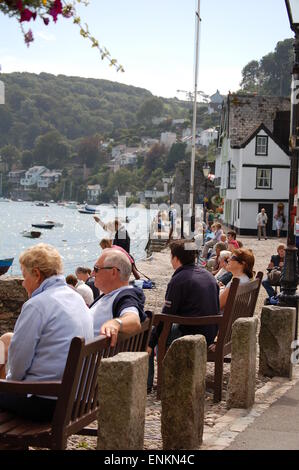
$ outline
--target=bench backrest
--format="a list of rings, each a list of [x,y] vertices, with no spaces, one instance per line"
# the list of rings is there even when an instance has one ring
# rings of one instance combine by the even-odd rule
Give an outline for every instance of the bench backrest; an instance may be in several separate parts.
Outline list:
[[[237,277],[233,279],[223,314],[223,322],[221,328],[219,328],[217,343],[218,347],[231,342],[232,328],[233,323],[239,318],[244,317],[249,317],[253,316],[259,292],[263,274],[259,272],[253,281],[240,285],[240,281]]]
[[[141,329],[137,334],[129,335],[120,334],[117,344],[114,348],[110,348],[110,339],[100,336],[95,339],[85,343],[84,339],[76,337],[72,340],[62,380],[61,394],[58,399],[52,423],[53,439],[60,442],[83,428],[97,418],[98,406],[98,371],[101,359],[113,356],[120,352],[135,352],[146,351],[152,326],[153,317],[152,312],[147,312],[147,319],[141,324]]]

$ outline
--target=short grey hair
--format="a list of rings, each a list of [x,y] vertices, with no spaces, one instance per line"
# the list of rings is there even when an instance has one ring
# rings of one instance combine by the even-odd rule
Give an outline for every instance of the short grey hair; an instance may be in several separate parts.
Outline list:
[[[110,248],[103,250],[103,255],[105,255],[103,263],[104,267],[109,266],[116,266],[119,270],[119,276],[121,281],[128,281],[130,277],[132,270],[132,266],[130,261],[127,255],[121,251],[113,248]]]
[[[219,255],[219,259],[221,260],[231,256],[232,255],[231,251],[226,250],[222,250]]]

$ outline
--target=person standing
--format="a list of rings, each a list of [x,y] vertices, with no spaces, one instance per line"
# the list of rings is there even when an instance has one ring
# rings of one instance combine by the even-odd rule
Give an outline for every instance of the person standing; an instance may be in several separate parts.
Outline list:
[[[274,216],[277,233],[277,237],[280,238],[280,233],[285,223],[285,217],[283,212],[277,211],[277,212]]]
[[[98,216],[94,216],[94,218],[95,222],[99,224],[104,230],[109,232],[110,235],[112,235],[114,231],[114,236],[112,244],[121,247],[129,254],[130,252],[130,238],[128,233],[124,225],[117,219],[116,218],[114,222],[108,222],[106,225]]]
[[[266,225],[268,221],[268,217],[265,211],[265,208],[263,208],[262,207],[261,212],[259,212],[256,219],[257,223],[258,239],[259,240],[261,239],[262,233],[266,241],[267,237],[266,230]]]

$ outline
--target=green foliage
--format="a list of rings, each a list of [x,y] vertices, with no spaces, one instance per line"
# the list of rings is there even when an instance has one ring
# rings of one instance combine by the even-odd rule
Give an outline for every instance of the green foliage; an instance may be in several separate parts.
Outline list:
[[[178,162],[184,160],[187,146],[185,143],[177,143],[173,144],[168,154],[166,161],[165,169],[168,171],[174,170],[175,167]]]
[[[291,76],[292,66],[294,58],[293,53],[293,39],[286,39],[286,40],[278,42],[274,51],[262,57],[260,61],[252,60],[243,68],[242,73],[241,90],[245,92],[254,92],[263,95],[286,96],[290,96]]]
[[[163,102],[161,99],[157,98],[147,98],[141,105],[138,111],[137,116],[138,120],[142,122],[151,122],[151,120],[155,117],[159,117],[162,115],[164,108]]]

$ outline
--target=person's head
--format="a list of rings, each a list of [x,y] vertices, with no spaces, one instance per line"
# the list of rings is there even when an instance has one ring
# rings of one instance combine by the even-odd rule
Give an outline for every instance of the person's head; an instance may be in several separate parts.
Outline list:
[[[224,234],[222,234],[220,238],[220,241],[226,244],[227,240],[227,236]]]
[[[285,256],[285,252],[286,246],[283,244],[279,244],[277,247],[277,252],[280,257],[280,258],[284,258]]]
[[[221,251],[226,250],[226,244],[222,242],[217,242],[215,246],[216,255],[219,256]]]
[[[171,261],[173,268],[176,269],[182,265],[194,264],[196,259],[198,255],[198,251],[194,242],[182,239],[183,240],[175,240],[170,243]]]
[[[262,208],[261,211],[262,214],[266,213],[265,212],[265,208]]]
[[[227,232],[227,235],[228,241],[233,240],[237,239],[236,238],[236,232],[232,230],[231,230]]]
[[[100,242],[100,246],[103,250],[109,248],[113,247],[112,246],[112,240],[108,238],[103,238]]]
[[[242,249],[237,249],[233,251],[233,252],[228,260],[227,270],[231,272],[234,275],[240,275],[245,274],[251,279],[253,276],[253,269],[255,261],[254,254],[253,256],[252,250],[241,248]]]
[[[216,231],[221,230],[222,226],[221,223],[217,222],[216,224],[215,222]]]
[[[78,281],[77,277],[75,275],[71,274],[68,274],[70,275],[66,276],[66,282],[67,284],[72,286],[75,287],[77,285]]]
[[[63,272],[63,266],[61,257],[58,251],[52,246],[44,243],[40,243],[27,249],[20,255],[19,260],[24,278],[23,285],[27,292],[29,297],[31,297],[32,293],[41,285],[44,280],[52,276],[62,274]]]
[[[104,250],[102,254],[97,260],[92,273],[95,279],[94,285],[102,292],[106,294],[121,287],[128,285],[132,267],[127,255],[120,251],[112,248]]]
[[[230,251],[226,250],[222,250],[220,253],[219,258],[219,267],[227,269],[228,260],[232,254]]]
[[[81,267],[81,266],[77,268],[75,272],[77,279],[85,282],[89,279],[91,272],[91,270],[90,269],[86,267]]]

